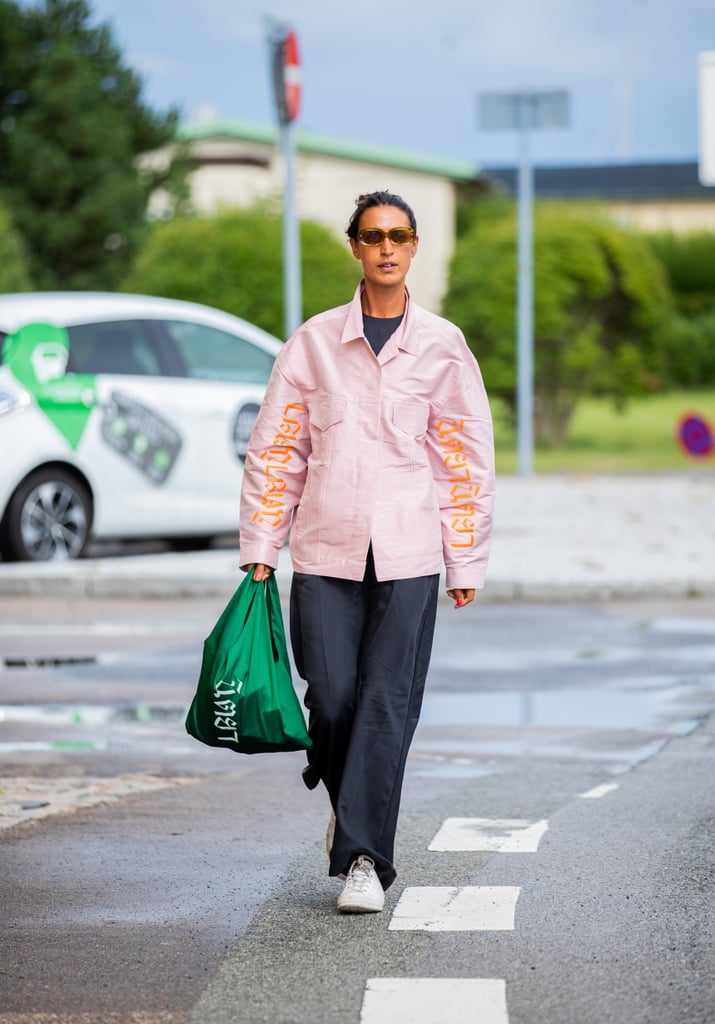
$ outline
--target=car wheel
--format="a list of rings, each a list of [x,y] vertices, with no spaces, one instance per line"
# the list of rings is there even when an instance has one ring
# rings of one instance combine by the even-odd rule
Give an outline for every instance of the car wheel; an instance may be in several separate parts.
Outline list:
[[[47,468],[36,471],[28,476],[17,489],[8,506],[3,527],[2,546],[4,557],[22,561],[42,561],[76,559],[82,552],[88,538],[92,516],[91,497],[85,485],[67,470]]]

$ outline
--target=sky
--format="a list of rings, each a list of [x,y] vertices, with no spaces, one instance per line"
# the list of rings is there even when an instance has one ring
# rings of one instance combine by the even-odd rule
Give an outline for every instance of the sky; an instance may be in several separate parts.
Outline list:
[[[570,96],[570,126],[531,133],[529,153],[537,166],[698,160],[698,53],[715,50],[715,0],[397,0],[303,0],[299,2],[242,0],[88,0],[95,21],[109,22],[126,62],[143,77],[145,99],[154,109],[178,108],[183,123],[222,117],[260,125],[276,124],[269,64],[268,19],[290,26],[297,32],[302,70],[301,109],[297,127],[324,137],[482,166],[513,165],[518,161],[518,139],[512,131],[484,131],[478,120],[478,97],[485,93],[564,89]]]

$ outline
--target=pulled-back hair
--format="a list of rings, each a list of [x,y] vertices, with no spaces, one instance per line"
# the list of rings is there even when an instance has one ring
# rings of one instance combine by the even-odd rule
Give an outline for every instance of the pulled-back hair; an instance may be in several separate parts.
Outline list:
[[[386,190],[361,195],[356,198],[356,207],[350,219],[346,232],[350,239],[357,240],[360,221],[362,214],[369,208],[381,206],[393,206],[403,211],[409,219],[411,228],[417,233],[416,218],[411,208],[402,197]]]

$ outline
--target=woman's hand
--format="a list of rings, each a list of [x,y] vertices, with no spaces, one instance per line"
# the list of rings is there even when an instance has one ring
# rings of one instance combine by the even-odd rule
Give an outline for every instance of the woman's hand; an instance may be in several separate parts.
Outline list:
[[[267,580],[274,571],[272,567],[260,563],[255,564],[249,564],[247,567],[248,572],[252,572],[254,581],[259,582]]]
[[[465,589],[455,588],[447,591],[447,595],[456,602],[455,603],[454,607],[457,608],[463,607],[473,601],[475,596],[475,589]]]

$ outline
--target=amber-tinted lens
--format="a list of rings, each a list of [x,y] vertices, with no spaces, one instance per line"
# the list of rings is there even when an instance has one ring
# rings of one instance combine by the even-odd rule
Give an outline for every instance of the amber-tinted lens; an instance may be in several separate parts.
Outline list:
[[[358,238],[361,243],[370,246],[376,246],[382,244],[385,237],[389,237],[390,241],[395,245],[403,245],[409,243],[414,237],[414,230],[410,228],[403,227],[399,228],[393,228],[386,232],[380,229],[363,229],[358,232]]]
[[[409,243],[414,238],[414,231],[410,228],[393,228],[388,233],[391,242],[396,245],[401,245]]]

